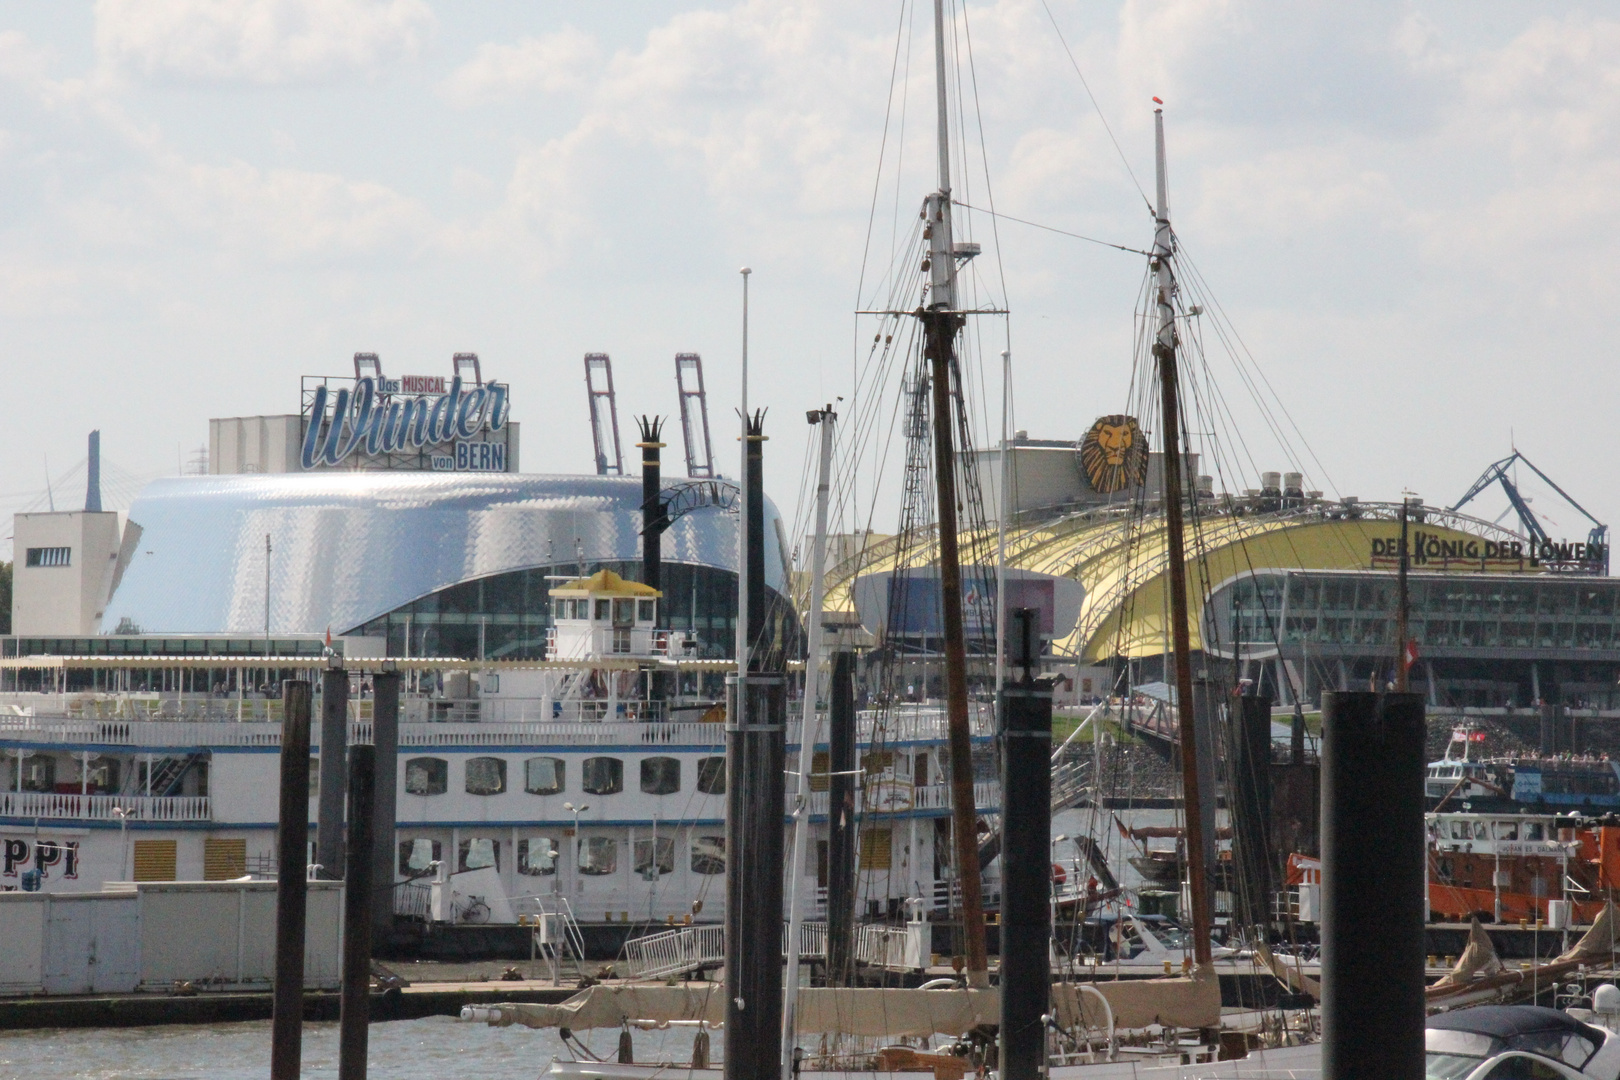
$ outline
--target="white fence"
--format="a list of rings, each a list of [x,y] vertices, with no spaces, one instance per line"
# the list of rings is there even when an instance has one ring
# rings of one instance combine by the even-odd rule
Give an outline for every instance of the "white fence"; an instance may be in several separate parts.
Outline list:
[[[121,819],[139,822],[204,822],[212,820],[210,797],[203,796],[136,796],[64,794],[37,792],[0,792],[0,817],[86,820],[115,822]]]

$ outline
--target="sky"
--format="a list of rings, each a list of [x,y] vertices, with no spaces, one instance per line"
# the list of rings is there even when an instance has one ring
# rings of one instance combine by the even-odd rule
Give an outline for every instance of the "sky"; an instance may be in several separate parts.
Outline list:
[[[851,392],[869,335],[852,313],[933,183],[929,10],[895,0],[555,3],[399,0],[13,0],[0,8],[0,372],[9,406],[0,427],[0,512],[41,505],[48,475],[59,509],[83,498],[72,469],[96,427],[121,499],[206,444],[208,418],[297,411],[300,375],[348,373],[354,351],[377,351],[388,374],[448,374],[452,352],[477,351],[486,374],[510,382],[525,471],[586,472],[591,462],[582,355],[612,355],[627,448],[633,414],[675,412],[674,353],[703,354],[718,451],[731,455],[741,339],[740,266],[751,266],[751,402],[773,409],[766,486],[785,511],[796,504],[809,433],[802,412]],[[1220,0],[955,0],[952,38],[958,198],[1027,221],[1135,248],[1151,243],[1152,97],[1164,100],[1172,213],[1179,238],[1290,423],[1286,449],[1236,407],[1258,469],[1301,460],[1328,494],[1454,502],[1488,463],[1518,447],[1605,522],[1617,518],[1614,325],[1620,273],[1620,3],[1315,3]],[[981,214],[964,224],[986,247],[974,266],[984,296],[1012,314],[980,319],[985,399],[998,395],[1000,349],[1013,353],[1016,425],[1036,437],[1071,439],[1127,401],[1141,256]],[[1584,538],[1585,523],[1536,489],[1553,535]],[[1211,374],[1232,401],[1245,397],[1244,377],[1211,349]]]

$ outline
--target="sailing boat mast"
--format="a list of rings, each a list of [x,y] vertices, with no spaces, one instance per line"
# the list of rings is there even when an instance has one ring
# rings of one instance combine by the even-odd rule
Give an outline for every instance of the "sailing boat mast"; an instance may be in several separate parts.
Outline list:
[[[1397,580],[1397,609],[1396,613],[1397,647],[1395,678],[1395,691],[1402,693],[1409,692],[1409,584],[1408,580],[1409,560],[1408,537],[1409,504],[1407,496],[1403,493],[1399,519],[1399,558]]]
[[[929,296],[917,314],[924,326],[924,355],[930,365],[939,565],[947,691],[947,719],[955,861],[961,893],[968,984],[973,987],[988,987],[988,968],[976,829],[977,811],[974,799],[963,617],[951,379],[956,335],[964,321],[957,304],[955,247],[952,236],[947,95],[943,0],[934,0],[938,167],[938,190],[925,199],[926,235],[928,239]]]
[[[817,706],[820,695],[820,665],[823,636],[823,612],[830,473],[834,443],[836,415],[829,403],[825,409],[808,412],[809,423],[819,426],[820,442],[814,532],[811,551],[811,587],[807,615],[808,636],[803,694],[800,747],[793,818],[793,845],[789,867],[804,866],[809,838],[810,782],[817,736]],[[799,977],[799,940],[803,918],[803,901],[800,874],[791,875],[786,964],[783,996],[782,1077],[792,1077],[792,1057],[796,1046],[796,1012]],[[829,825],[838,810],[829,803]],[[828,907],[835,903],[829,895]],[[835,923],[829,917],[829,928]]]
[[[1194,961],[1201,967],[1211,962],[1211,913],[1200,798],[1196,725],[1190,661],[1190,640],[1183,510],[1183,459],[1180,441],[1177,357],[1178,340],[1173,302],[1175,291],[1173,235],[1168,214],[1166,163],[1162,109],[1155,109],[1156,163],[1155,238],[1152,261],[1156,277],[1157,330],[1152,350],[1159,370],[1162,405],[1163,447],[1163,503],[1165,510],[1171,622],[1186,829],[1187,861],[1192,913]]]

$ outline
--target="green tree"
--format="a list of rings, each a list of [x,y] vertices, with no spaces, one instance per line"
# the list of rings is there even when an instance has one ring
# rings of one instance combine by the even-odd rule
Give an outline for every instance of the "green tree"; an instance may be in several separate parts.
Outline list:
[[[13,564],[9,562],[0,562],[0,634],[11,634],[11,627],[13,574]]]

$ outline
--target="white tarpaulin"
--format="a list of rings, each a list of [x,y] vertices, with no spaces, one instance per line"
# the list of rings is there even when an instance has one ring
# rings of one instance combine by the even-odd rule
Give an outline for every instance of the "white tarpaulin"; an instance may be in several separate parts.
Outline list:
[[[994,1026],[999,1020],[999,994],[993,990],[924,990],[893,988],[804,988],[798,993],[797,1026],[800,1032],[832,1032],[870,1036],[960,1035],[980,1025]],[[490,1024],[497,1026],[516,1024],[539,1028],[557,1027],[581,1030],[639,1022],[660,1024],[675,1021],[703,1021],[716,1026],[724,1021],[725,1001],[722,985],[701,986],[594,986],[558,1005],[506,1004],[492,1006]]]

